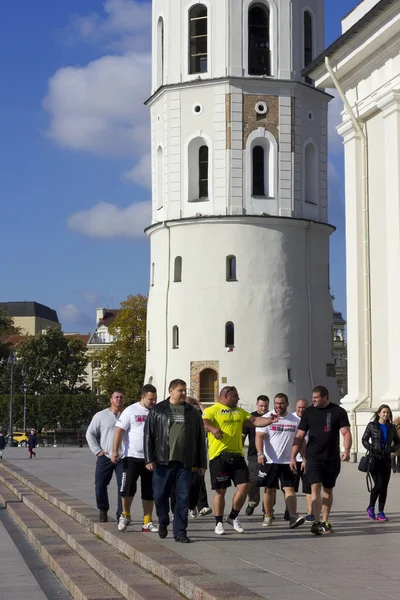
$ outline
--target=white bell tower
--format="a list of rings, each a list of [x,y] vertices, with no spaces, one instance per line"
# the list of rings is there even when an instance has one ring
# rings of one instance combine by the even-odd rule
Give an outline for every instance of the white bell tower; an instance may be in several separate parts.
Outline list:
[[[162,398],[171,378],[185,378],[193,395],[211,403],[222,385],[237,385],[243,404],[252,405],[259,394],[287,393],[292,403],[300,396],[309,397],[312,385],[327,385],[334,399],[337,392],[333,363],[332,306],[329,289],[329,237],[333,230],[327,223],[327,107],[330,97],[302,78],[301,70],[323,50],[323,0],[153,0],[153,90],[147,103],[151,111],[153,196],[151,225],[147,230],[151,243],[151,281],[149,297],[146,381],[152,380]]]

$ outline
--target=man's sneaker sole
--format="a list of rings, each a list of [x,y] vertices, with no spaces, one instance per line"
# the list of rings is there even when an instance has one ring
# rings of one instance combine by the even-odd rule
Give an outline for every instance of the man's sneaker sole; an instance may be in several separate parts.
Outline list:
[[[334,530],[330,527],[325,529],[325,525],[323,523],[320,527],[321,534],[326,535],[330,535],[334,533]]]
[[[299,516],[296,521],[292,522],[290,522],[289,527],[290,529],[294,529],[304,524],[306,518]]]
[[[207,516],[211,514],[212,513],[212,509],[210,507],[206,507],[206,508],[201,509],[199,513],[200,516]]]

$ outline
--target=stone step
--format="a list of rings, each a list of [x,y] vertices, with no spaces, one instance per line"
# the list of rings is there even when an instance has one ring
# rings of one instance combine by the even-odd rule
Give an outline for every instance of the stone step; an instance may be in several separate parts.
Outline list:
[[[123,600],[122,596],[102,578],[81,558],[54,532],[9,490],[4,483],[0,483],[0,503],[4,505],[9,513],[25,534],[31,543],[71,595],[74,600]]]
[[[128,558],[97,537],[86,528],[58,508],[36,494],[32,490],[10,475],[5,476],[0,473],[0,479],[21,501],[25,505],[56,534],[105,581],[113,587],[124,598],[128,600],[178,600],[182,598],[180,594],[150,574],[131,562]]]
[[[0,464],[0,476],[6,481],[10,475],[28,489],[58,508],[63,512],[88,529],[99,538],[107,543],[114,549],[126,556],[135,564],[160,579],[180,593],[189,600],[223,600],[234,598],[238,600],[261,600],[261,597],[242,586],[226,579],[217,573],[203,567],[194,561],[183,557],[164,545],[158,537],[147,533],[134,533],[134,535],[118,532],[115,522],[103,523],[98,523],[98,511],[50,485],[20,468],[4,460]]]

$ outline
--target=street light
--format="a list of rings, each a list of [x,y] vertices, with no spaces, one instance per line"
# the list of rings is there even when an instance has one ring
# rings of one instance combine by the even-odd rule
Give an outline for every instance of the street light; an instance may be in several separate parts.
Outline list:
[[[12,347],[10,353],[8,360],[8,364],[10,364],[10,401],[9,408],[10,412],[9,421],[9,446],[13,446],[13,373],[14,365],[16,361],[15,353]]]
[[[26,432],[26,424],[27,404],[27,378],[26,380],[27,374],[25,368],[22,369],[23,385],[24,400],[23,413],[23,430],[25,434]]]

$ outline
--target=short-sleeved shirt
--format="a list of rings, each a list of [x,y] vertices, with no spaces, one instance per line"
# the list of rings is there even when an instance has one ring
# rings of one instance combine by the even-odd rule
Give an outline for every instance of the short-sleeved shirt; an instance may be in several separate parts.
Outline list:
[[[249,427],[245,426],[244,428],[243,426],[243,435],[248,436],[249,440],[248,447],[247,457],[257,456],[257,451],[255,443],[255,439],[256,429],[255,427]],[[257,411],[251,412],[251,416],[258,417],[263,416]]]
[[[185,428],[185,404],[174,404],[170,403],[171,418],[170,422],[169,439],[169,461],[177,461],[184,462],[186,441]]]
[[[144,427],[149,411],[149,410],[138,402],[127,407],[121,414],[115,426],[121,428],[126,432],[123,441],[124,457],[134,457],[132,458],[144,459],[143,441],[144,435]]]
[[[268,464],[289,464],[291,459],[291,453],[299,422],[299,418],[291,413],[289,413],[284,416],[280,417],[279,420],[263,428],[257,427],[255,431],[265,433],[263,450]],[[272,411],[264,415],[263,418],[267,418],[274,414]]]
[[[351,426],[350,425],[347,413],[342,407],[331,402],[324,408],[309,407],[303,412],[298,429],[309,433],[309,438],[306,449],[306,459],[332,460],[337,459],[340,453],[339,444],[339,437],[340,429]]]
[[[244,423],[251,417],[250,413],[239,407],[231,408],[220,403],[216,403],[205,410],[203,414],[203,418],[209,420],[212,425],[219,428],[224,434],[222,440],[217,440],[212,434],[208,433],[209,455],[210,461],[221,454],[221,452],[231,452],[243,455],[242,433]]]

